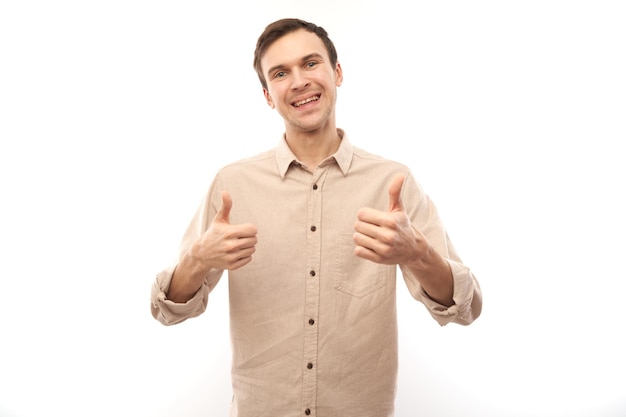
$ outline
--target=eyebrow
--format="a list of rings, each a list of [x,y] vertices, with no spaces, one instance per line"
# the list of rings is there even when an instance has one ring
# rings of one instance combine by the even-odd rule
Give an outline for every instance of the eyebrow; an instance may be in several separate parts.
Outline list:
[[[322,59],[324,59],[322,55],[318,53],[311,53],[301,58],[300,62],[305,62],[313,58]],[[285,68],[285,64],[280,64],[270,68],[267,72],[267,76],[270,77],[273,72],[277,70]]]

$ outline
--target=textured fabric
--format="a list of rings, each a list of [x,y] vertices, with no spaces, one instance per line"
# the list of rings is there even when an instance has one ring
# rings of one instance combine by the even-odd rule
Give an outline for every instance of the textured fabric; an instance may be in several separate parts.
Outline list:
[[[384,159],[353,147],[341,130],[343,138],[339,150],[316,167],[308,170],[296,159],[283,137],[276,149],[226,166],[219,171],[182,240],[181,255],[208,227],[221,203],[220,191],[228,190],[232,197],[231,224],[252,223],[258,227],[258,242],[251,262],[240,269],[228,272],[231,335],[233,352],[232,376],[233,390],[232,417],[342,416],[379,417],[393,416],[398,360],[396,305],[396,267],[366,261],[354,255],[353,230],[357,210],[365,206],[386,211],[389,203],[388,186],[396,173],[406,174],[401,198],[413,223],[450,264],[454,279],[454,305],[448,308],[430,300],[408,270],[400,269],[412,297],[424,304],[434,319],[442,325],[452,322],[470,324],[481,309],[480,288],[472,273],[463,265],[449,241],[435,207],[404,165]],[[205,310],[209,294],[224,274],[220,269],[212,271],[194,297],[186,303],[178,304],[166,299],[174,265],[158,274],[151,293],[152,315],[164,324],[171,325],[201,314]]]

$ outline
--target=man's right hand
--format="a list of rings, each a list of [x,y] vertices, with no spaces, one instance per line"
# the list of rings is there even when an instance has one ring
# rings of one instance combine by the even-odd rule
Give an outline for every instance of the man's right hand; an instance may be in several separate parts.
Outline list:
[[[249,263],[257,242],[257,227],[252,224],[231,225],[229,221],[230,212],[232,207],[232,200],[228,191],[222,191],[222,204],[208,230],[195,242],[190,251],[193,262],[201,264],[204,270],[216,269],[231,270],[237,269]]]
[[[206,276],[211,269],[234,270],[242,267],[251,261],[257,241],[257,227],[252,224],[231,224],[229,219],[232,206],[232,199],[228,191],[221,191],[222,203],[210,226],[191,247],[178,264],[172,278],[167,298],[175,302],[186,302],[194,295],[201,286]]]

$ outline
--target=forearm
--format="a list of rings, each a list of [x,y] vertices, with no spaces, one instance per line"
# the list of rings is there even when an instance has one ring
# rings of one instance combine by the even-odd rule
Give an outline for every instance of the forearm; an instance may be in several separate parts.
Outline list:
[[[434,301],[442,305],[449,307],[454,304],[453,296],[454,294],[454,282],[452,273],[449,263],[430,246],[427,252],[428,256],[421,257],[413,264],[407,266],[413,275],[419,282],[421,286],[428,296]]]
[[[211,272],[205,281],[192,297],[185,301],[177,302],[170,300],[167,296],[176,266],[173,265],[158,273],[152,287],[151,296],[151,311],[154,318],[166,325],[173,325],[200,314],[206,309],[209,293],[217,284],[221,276],[220,271]]]
[[[181,258],[173,273],[169,288],[166,295],[167,299],[177,303],[184,303],[191,299],[201,287],[205,278],[208,274],[210,268],[196,261],[190,253]]]

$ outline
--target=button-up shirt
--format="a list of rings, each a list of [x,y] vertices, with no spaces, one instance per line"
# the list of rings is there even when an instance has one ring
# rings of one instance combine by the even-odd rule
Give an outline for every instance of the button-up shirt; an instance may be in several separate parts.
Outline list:
[[[219,170],[182,240],[180,251],[181,256],[208,227],[220,206],[222,189],[230,192],[233,202],[229,223],[254,223],[258,228],[256,250],[250,263],[239,269],[228,271],[233,396],[230,417],[288,417],[300,416],[341,417],[384,417],[393,415],[398,361],[396,305],[396,266],[379,264],[354,256],[353,230],[357,211],[364,206],[386,211],[389,203],[388,187],[393,176],[399,173],[406,175],[401,195],[405,209],[414,225],[449,263],[454,279],[454,306],[446,307],[430,299],[408,268],[399,267],[409,291],[416,300],[424,304],[434,319],[442,325],[452,322],[468,325],[479,315],[481,307],[480,288],[470,269],[463,265],[450,242],[434,205],[415,180],[405,165],[376,156],[353,146],[340,129],[342,140],[339,149],[316,167],[305,167],[293,154],[283,136],[276,149],[228,165]],[[174,303],[166,297],[175,264],[158,273],[151,294],[152,315],[165,325],[172,325],[205,312],[210,293],[224,274],[222,270],[211,270],[195,296],[185,303]]]

